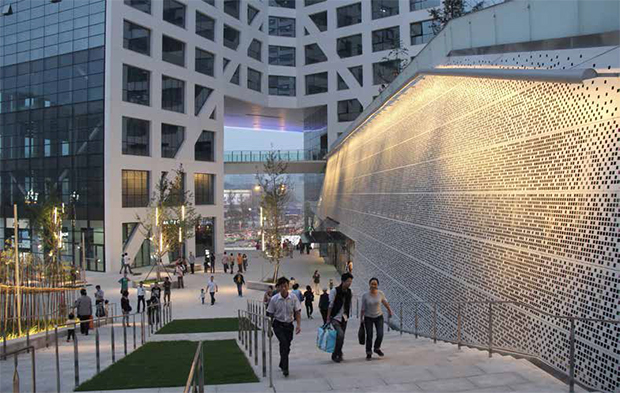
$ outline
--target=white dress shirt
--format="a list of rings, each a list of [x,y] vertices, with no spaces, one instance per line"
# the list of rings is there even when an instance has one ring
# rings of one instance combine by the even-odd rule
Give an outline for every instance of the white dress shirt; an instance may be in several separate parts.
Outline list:
[[[287,323],[291,323],[295,320],[294,312],[301,312],[301,304],[298,298],[293,293],[289,292],[287,297],[283,298],[280,293],[279,293],[272,297],[270,301],[268,306],[267,311],[274,316],[274,318],[280,322]]]

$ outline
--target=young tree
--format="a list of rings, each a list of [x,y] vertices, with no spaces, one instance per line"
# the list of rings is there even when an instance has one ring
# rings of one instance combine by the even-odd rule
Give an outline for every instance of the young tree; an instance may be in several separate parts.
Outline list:
[[[268,153],[266,162],[264,164],[264,173],[255,175],[262,192],[260,205],[263,209],[263,215],[265,224],[263,229],[265,233],[266,256],[274,267],[273,279],[274,283],[279,274],[280,260],[284,257],[281,245],[281,240],[284,223],[284,213],[286,205],[290,197],[291,188],[288,175],[286,173],[288,165],[280,159],[276,151],[273,150]]]
[[[174,252],[178,250],[183,251],[182,247],[185,241],[195,236],[195,224],[200,221],[200,215],[196,213],[193,203],[193,194],[185,188],[185,173],[182,166],[174,170],[174,177],[171,181],[164,173],[157,184],[150,200],[146,215],[142,216],[136,215],[142,235],[151,240],[155,246],[155,256],[158,265],[162,260],[167,253]],[[160,279],[160,272],[158,267],[157,272],[157,278]]]
[[[385,56],[382,59],[383,62],[393,62],[396,64],[396,68],[391,72],[393,73],[387,75],[385,74],[380,75],[382,82],[379,89],[379,92],[382,92],[387,86],[393,80],[409,65],[411,61],[408,50],[405,46],[401,40],[396,48],[394,48]]]
[[[475,2],[471,2],[467,0],[443,0],[443,6],[430,9],[429,13],[432,19],[432,27],[434,34],[438,34],[450,20],[460,17],[469,13],[478,11],[484,8],[484,0]]]

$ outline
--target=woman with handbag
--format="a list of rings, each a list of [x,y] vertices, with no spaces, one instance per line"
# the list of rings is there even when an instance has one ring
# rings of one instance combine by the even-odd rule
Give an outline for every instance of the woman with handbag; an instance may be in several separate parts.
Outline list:
[[[374,343],[374,352],[383,358],[384,354],[381,350],[381,346],[383,338],[383,326],[384,320],[381,305],[385,306],[388,312],[388,318],[392,317],[392,310],[383,292],[378,289],[379,284],[379,280],[373,277],[369,281],[369,291],[362,296],[361,317],[363,321],[366,334],[365,342],[366,346],[366,360],[371,360],[373,349],[373,325],[377,332],[377,336]]]

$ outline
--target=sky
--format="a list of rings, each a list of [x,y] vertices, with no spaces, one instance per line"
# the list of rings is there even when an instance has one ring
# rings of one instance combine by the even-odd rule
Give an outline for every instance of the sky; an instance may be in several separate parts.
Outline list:
[[[237,150],[271,150],[272,147],[277,150],[290,150],[303,149],[303,132],[294,132],[263,130],[258,130],[238,128],[225,127],[224,138],[224,151]]]

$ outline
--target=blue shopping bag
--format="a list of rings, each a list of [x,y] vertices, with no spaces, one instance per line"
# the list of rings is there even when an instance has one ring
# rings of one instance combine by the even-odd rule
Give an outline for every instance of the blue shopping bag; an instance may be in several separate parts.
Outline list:
[[[333,326],[329,323],[328,323],[318,328],[317,337],[317,347],[321,350],[328,353],[333,353],[336,343],[337,333]]]

